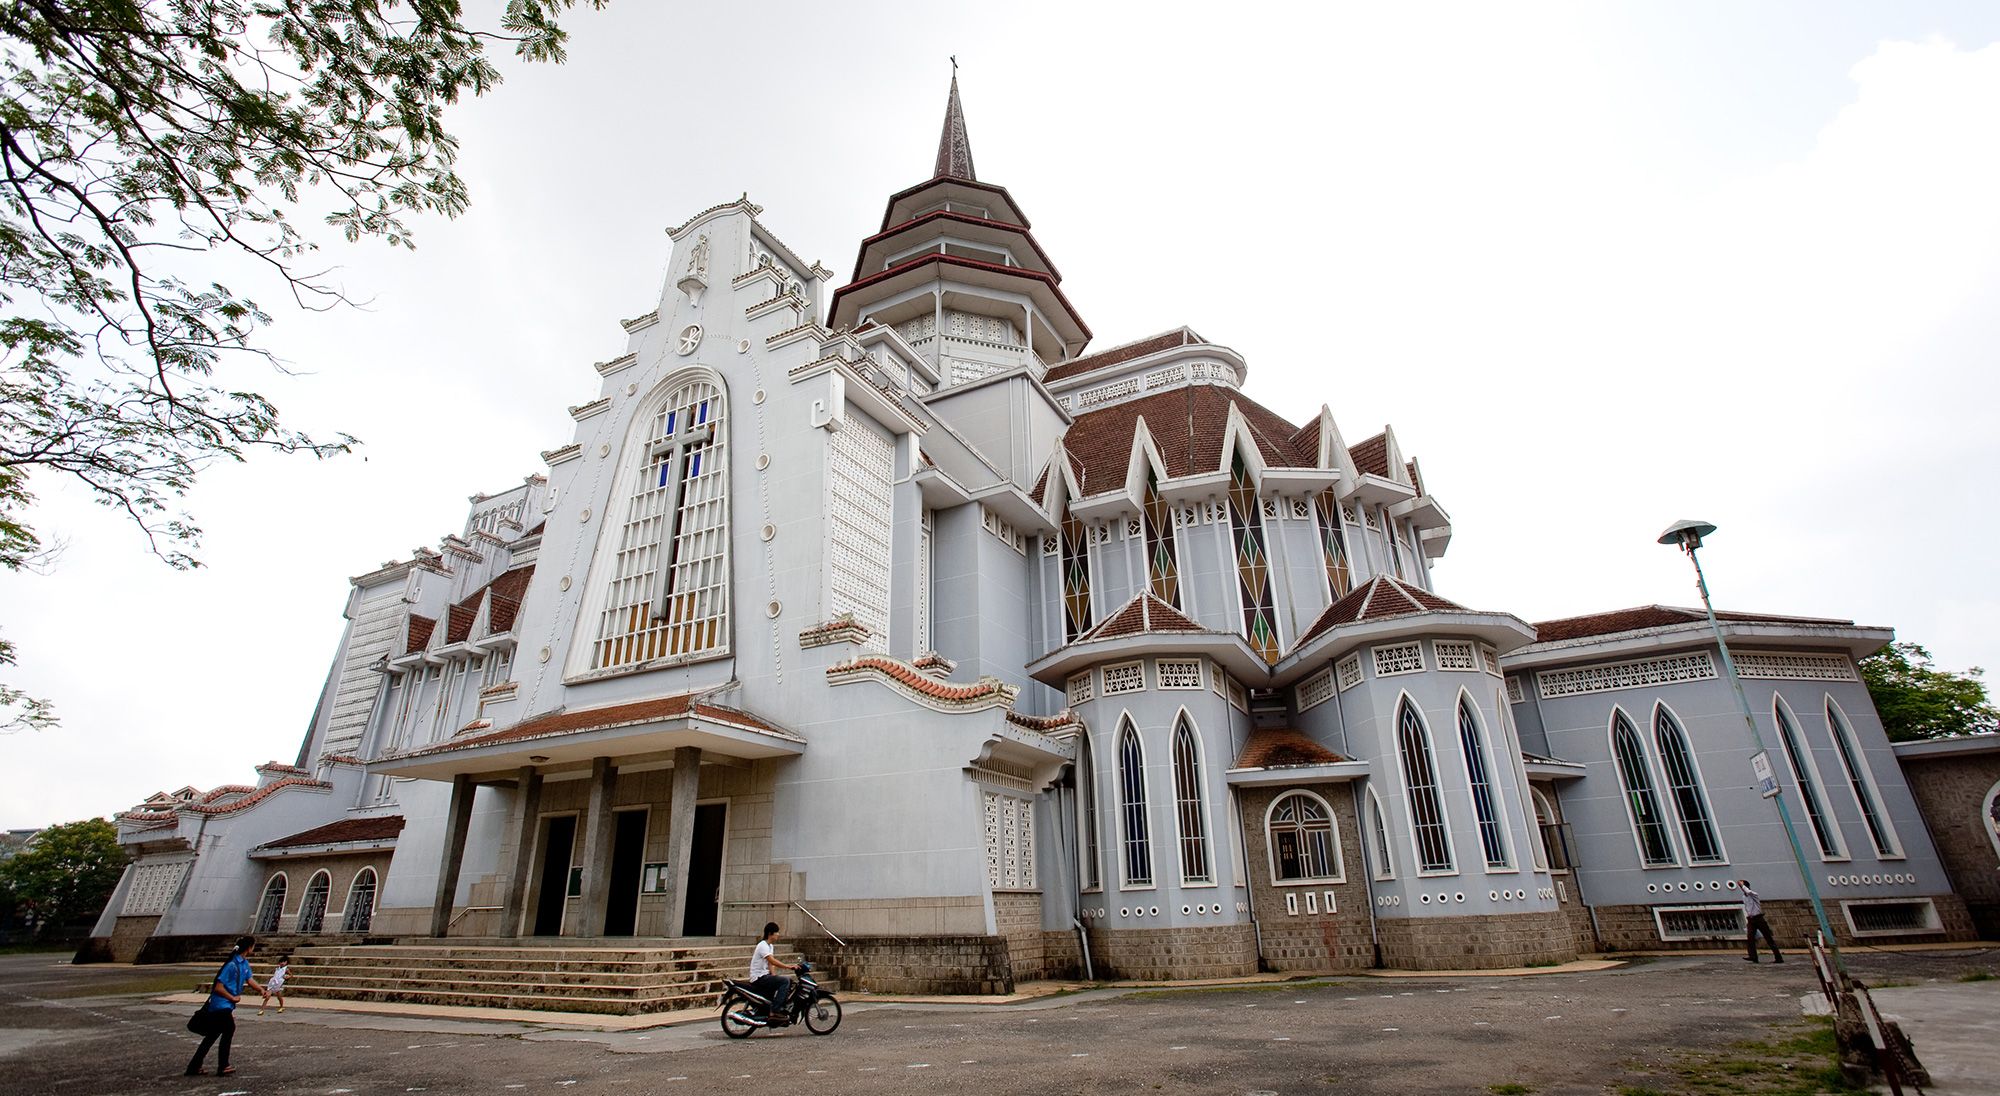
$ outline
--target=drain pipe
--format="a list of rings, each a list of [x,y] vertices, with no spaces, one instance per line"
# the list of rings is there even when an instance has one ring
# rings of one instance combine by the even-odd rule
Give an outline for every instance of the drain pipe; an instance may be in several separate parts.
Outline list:
[[[1373,837],[1368,818],[1367,803],[1363,800],[1364,791],[1358,782],[1350,781],[1350,793],[1354,803],[1358,834],[1363,852],[1363,882],[1368,895],[1368,915],[1374,968],[1383,968],[1382,950],[1377,919],[1375,912],[1377,898],[1373,884],[1377,868],[1369,854]]]
[[[1069,861],[1070,877],[1073,883],[1080,877],[1080,835],[1076,833],[1076,805],[1079,800],[1076,795],[1074,766],[1069,766],[1063,777],[1053,787],[1056,793],[1055,801],[1062,818],[1057,827],[1060,840]],[[1080,888],[1075,895],[1070,920],[1078,938],[1086,981],[1095,981],[1093,964],[1085,928],[1079,915],[1084,900]]]

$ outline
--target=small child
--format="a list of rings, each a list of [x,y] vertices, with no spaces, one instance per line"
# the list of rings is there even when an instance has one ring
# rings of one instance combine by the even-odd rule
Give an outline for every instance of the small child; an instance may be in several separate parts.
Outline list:
[[[283,989],[289,970],[289,955],[280,956],[279,963],[264,984],[262,1001],[258,1015],[262,1016],[271,999],[276,996],[278,1003],[278,1011],[281,1015],[285,1010],[285,1003]]]

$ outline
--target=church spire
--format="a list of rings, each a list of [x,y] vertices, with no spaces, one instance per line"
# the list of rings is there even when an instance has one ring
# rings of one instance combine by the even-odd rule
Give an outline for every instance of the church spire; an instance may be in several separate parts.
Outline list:
[[[933,178],[956,178],[976,182],[972,157],[956,79],[956,61],[953,57],[953,72],[947,108],[938,150]]]

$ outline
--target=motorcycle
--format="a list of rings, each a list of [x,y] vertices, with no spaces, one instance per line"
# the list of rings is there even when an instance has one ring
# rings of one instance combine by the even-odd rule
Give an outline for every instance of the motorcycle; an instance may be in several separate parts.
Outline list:
[[[785,1027],[800,1021],[815,1036],[831,1034],[839,1025],[842,1013],[839,1001],[811,977],[812,965],[803,961],[796,966],[791,990],[783,1007],[774,1010],[768,998],[752,990],[750,981],[726,980],[720,999],[721,1007],[720,1024],[724,1033],[731,1039],[747,1038],[759,1029]]]

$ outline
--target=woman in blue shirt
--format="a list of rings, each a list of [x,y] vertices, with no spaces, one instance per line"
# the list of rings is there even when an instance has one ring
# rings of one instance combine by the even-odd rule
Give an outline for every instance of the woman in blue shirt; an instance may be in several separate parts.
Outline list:
[[[256,938],[247,935],[238,939],[231,957],[216,975],[206,1007],[212,1013],[214,1030],[205,1035],[185,1071],[190,1076],[203,1074],[203,1061],[211,1046],[219,1042],[217,1075],[226,1075],[235,1072],[229,1061],[235,1024],[233,1011],[246,989],[262,993],[262,987],[254,978],[248,958],[256,948]]]

